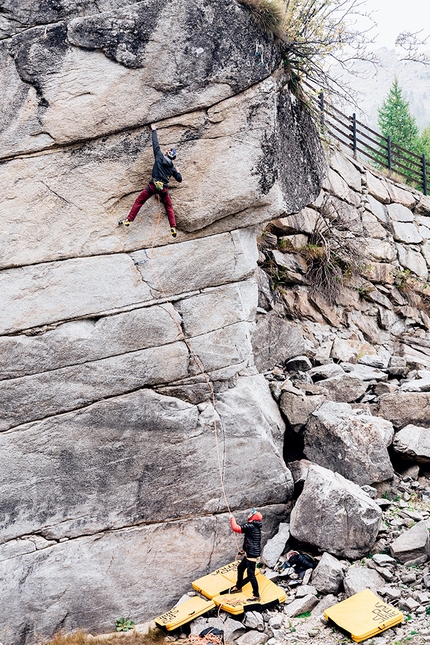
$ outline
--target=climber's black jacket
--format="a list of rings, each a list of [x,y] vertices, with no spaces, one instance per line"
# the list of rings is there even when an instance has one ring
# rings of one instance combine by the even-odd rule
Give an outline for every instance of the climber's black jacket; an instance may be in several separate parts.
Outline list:
[[[152,143],[155,160],[152,171],[152,178],[156,181],[162,181],[164,186],[169,185],[169,180],[172,175],[178,182],[182,182],[182,176],[175,168],[172,161],[165,156],[161,151],[158,141],[157,133],[154,129],[152,132]]]

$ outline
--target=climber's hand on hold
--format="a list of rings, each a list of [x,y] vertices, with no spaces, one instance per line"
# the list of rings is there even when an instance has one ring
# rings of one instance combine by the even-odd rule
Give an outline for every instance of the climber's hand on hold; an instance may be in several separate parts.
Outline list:
[[[155,124],[152,123],[150,124],[151,130],[156,130],[156,128]]]

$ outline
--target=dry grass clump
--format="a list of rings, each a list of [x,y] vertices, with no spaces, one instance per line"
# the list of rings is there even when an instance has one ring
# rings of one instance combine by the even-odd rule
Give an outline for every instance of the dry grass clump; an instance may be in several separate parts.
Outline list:
[[[56,633],[50,640],[43,643],[43,645],[157,645],[157,643],[164,643],[165,639],[165,634],[159,630],[150,630],[148,634],[142,634],[133,630],[128,632],[107,635],[93,636],[82,631],[83,630],[79,630],[73,633],[69,634]]]
[[[276,37],[282,37],[285,32],[285,24],[286,8],[285,3],[280,0],[238,0],[239,3],[244,5],[249,8],[252,14],[260,26],[266,33],[271,34]]]

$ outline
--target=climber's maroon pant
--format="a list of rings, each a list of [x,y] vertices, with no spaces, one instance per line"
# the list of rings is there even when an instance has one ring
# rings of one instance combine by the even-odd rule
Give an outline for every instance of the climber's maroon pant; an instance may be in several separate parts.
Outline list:
[[[164,205],[169,221],[171,227],[176,227],[176,221],[171,199],[169,192],[165,186],[161,191],[157,191],[154,184],[150,183],[138,196],[133,205],[127,218],[131,222],[134,220],[143,204],[153,195],[157,193]]]

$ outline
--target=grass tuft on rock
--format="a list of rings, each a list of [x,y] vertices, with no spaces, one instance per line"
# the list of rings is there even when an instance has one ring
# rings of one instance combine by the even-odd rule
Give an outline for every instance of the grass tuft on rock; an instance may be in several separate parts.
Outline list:
[[[244,5],[248,8],[263,31],[276,37],[281,37],[285,32],[285,22],[286,8],[285,3],[280,0],[238,0],[239,3]]]

